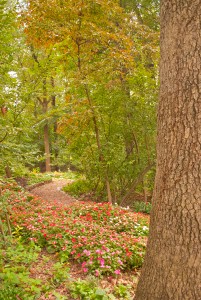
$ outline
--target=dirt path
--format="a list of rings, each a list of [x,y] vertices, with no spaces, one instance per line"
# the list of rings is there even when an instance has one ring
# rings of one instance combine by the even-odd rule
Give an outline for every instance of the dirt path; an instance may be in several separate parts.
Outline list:
[[[30,191],[32,195],[38,196],[45,200],[50,201],[57,201],[66,204],[70,204],[79,200],[77,200],[71,196],[62,191],[62,187],[71,182],[70,180],[64,179],[53,179],[53,181],[40,186],[36,187]]]

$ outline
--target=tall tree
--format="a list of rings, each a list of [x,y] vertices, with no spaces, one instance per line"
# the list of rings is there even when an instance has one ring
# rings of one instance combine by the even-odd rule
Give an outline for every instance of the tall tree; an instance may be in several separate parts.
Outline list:
[[[133,183],[133,178],[137,177],[153,159],[155,151],[154,135],[155,121],[155,108],[157,83],[156,78],[158,45],[152,37],[156,37],[158,33],[151,29],[146,24],[142,26],[136,17],[136,13],[131,10],[127,12],[124,8],[119,6],[119,1],[115,0],[80,1],[53,1],[49,4],[43,0],[36,1],[30,0],[22,15],[28,43],[33,43],[36,49],[47,49],[51,47],[57,50],[58,58],[66,76],[66,114],[60,122],[59,129],[67,138],[73,161],[77,162],[85,174],[87,179],[96,182],[95,187],[102,191],[106,190],[109,201],[120,199]]]
[[[21,42],[23,49],[17,58],[20,67],[18,71],[18,80],[20,84],[20,91],[24,90],[24,94],[28,96],[26,112],[29,114],[30,125],[34,128],[37,138],[33,133],[34,145],[38,144],[39,151],[44,153],[44,157],[45,167],[41,161],[40,165],[42,170],[44,169],[48,172],[51,171],[51,166],[54,165],[53,157],[54,151],[52,151],[55,146],[56,142],[54,143],[56,132],[55,124],[57,119],[58,111],[56,104],[56,96],[58,96],[58,69],[55,62],[56,58],[55,52],[51,49],[47,50],[48,51],[35,49],[32,44],[25,43],[23,37]],[[61,91],[62,84],[60,80],[59,84],[59,88]],[[53,132],[53,126],[54,128],[54,135]],[[22,92],[21,97],[22,99]]]
[[[201,267],[200,263],[201,259],[200,251],[201,247],[200,234],[200,212],[201,186],[200,166],[201,90],[200,82],[201,64],[201,58],[200,54],[201,46],[201,27],[200,0],[191,1],[171,0],[161,0],[161,53],[160,76],[161,80],[159,109],[158,114],[158,126],[157,167],[149,238],[146,256],[142,273],[134,300],[196,300],[201,299],[200,283]]]

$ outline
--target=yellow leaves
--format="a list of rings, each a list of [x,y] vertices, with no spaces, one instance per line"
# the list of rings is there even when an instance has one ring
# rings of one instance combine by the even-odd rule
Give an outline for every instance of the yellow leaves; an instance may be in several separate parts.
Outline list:
[[[39,45],[47,47],[51,44],[61,42],[69,36],[76,45],[73,47],[75,51],[77,45],[82,45],[83,51],[87,51],[87,47],[97,48],[97,45],[108,46],[112,43],[122,43],[125,37],[119,34],[120,23],[125,22],[121,7],[119,6],[118,1],[113,0],[79,1],[66,0],[62,1],[50,1],[40,0],[36,1],[30,0],[28,9],[25,13],[26,33],[28,35]]]
[[[65,101],[66,99],[67,104],[70,103],[71,97],[71,95],[69,94],[65,96]]]
[[[73,136],[77,137],[75,136],[82,134],[84,131],[89,129],[89,125],[92,119],[92,116],[91,111],[89,108],[87,99],[84,98],[79,100],[80,99],[73,99],[73,97],[70,94],[66,95],[66,100],[68,109],[68,113],[65,115],[63,117],[60,121],[58,127],[58,132],[61,133],[65,134],[65,135],[69,140]]]

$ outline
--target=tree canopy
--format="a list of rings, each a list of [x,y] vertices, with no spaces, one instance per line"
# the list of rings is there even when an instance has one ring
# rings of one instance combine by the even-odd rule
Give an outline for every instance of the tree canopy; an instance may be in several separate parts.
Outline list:
[[[11,130],[10,118],[16,118],[14,126],[18,133],[15,139],[19,155],[26,159],[25,167],[31,168],[38,167],[42,170],[48,171],[58,169],[74,168],[83,174],[95,193],[105,195],[109,201],[124,200],[130,189],[134,191],[138,185],[140,189],[152,190],[155,158],[155,112],[158,90],[158,36],[159,30],[157,1],[98,1],[48,1],[41,0],[20,2],[13,10],[7,22],[15,22],[15,27],[9,25],[10,31],[6,32],[4,39],[10,38],[16,51],[12,50],[12,59],[6,64],[8,68],[4,73],[13,85],[14,105],[11,110],[10,104],[6,103],[5,108],[9,113],[1,114],[2,121],[8,123],[9,130]],[[7,163],[15,174],[16,166],[12,154],[7,153]],[[0,145],[4,147],[9,140],[7,136]],[[4,89],[8,90],[8,81],[3,83]],[[5,55],[10,50],[4,47]]]

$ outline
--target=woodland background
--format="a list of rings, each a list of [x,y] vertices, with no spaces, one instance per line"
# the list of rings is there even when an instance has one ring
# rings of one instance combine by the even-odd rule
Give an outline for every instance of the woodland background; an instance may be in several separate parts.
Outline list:
[[[44,172],[73,170],[82,175],[82,188],[113,202],[121,202],[131,195],[133,191],[144,193],[145,200],[151,195],[154,179],[155,163],[156,110],[158,94],[159,24],[159,0],[130,0],[118,1],[114,0],[78,1],[8,1],[0,0],[0,7],[0,109],[0,176],[24,177],[31,170]]]

